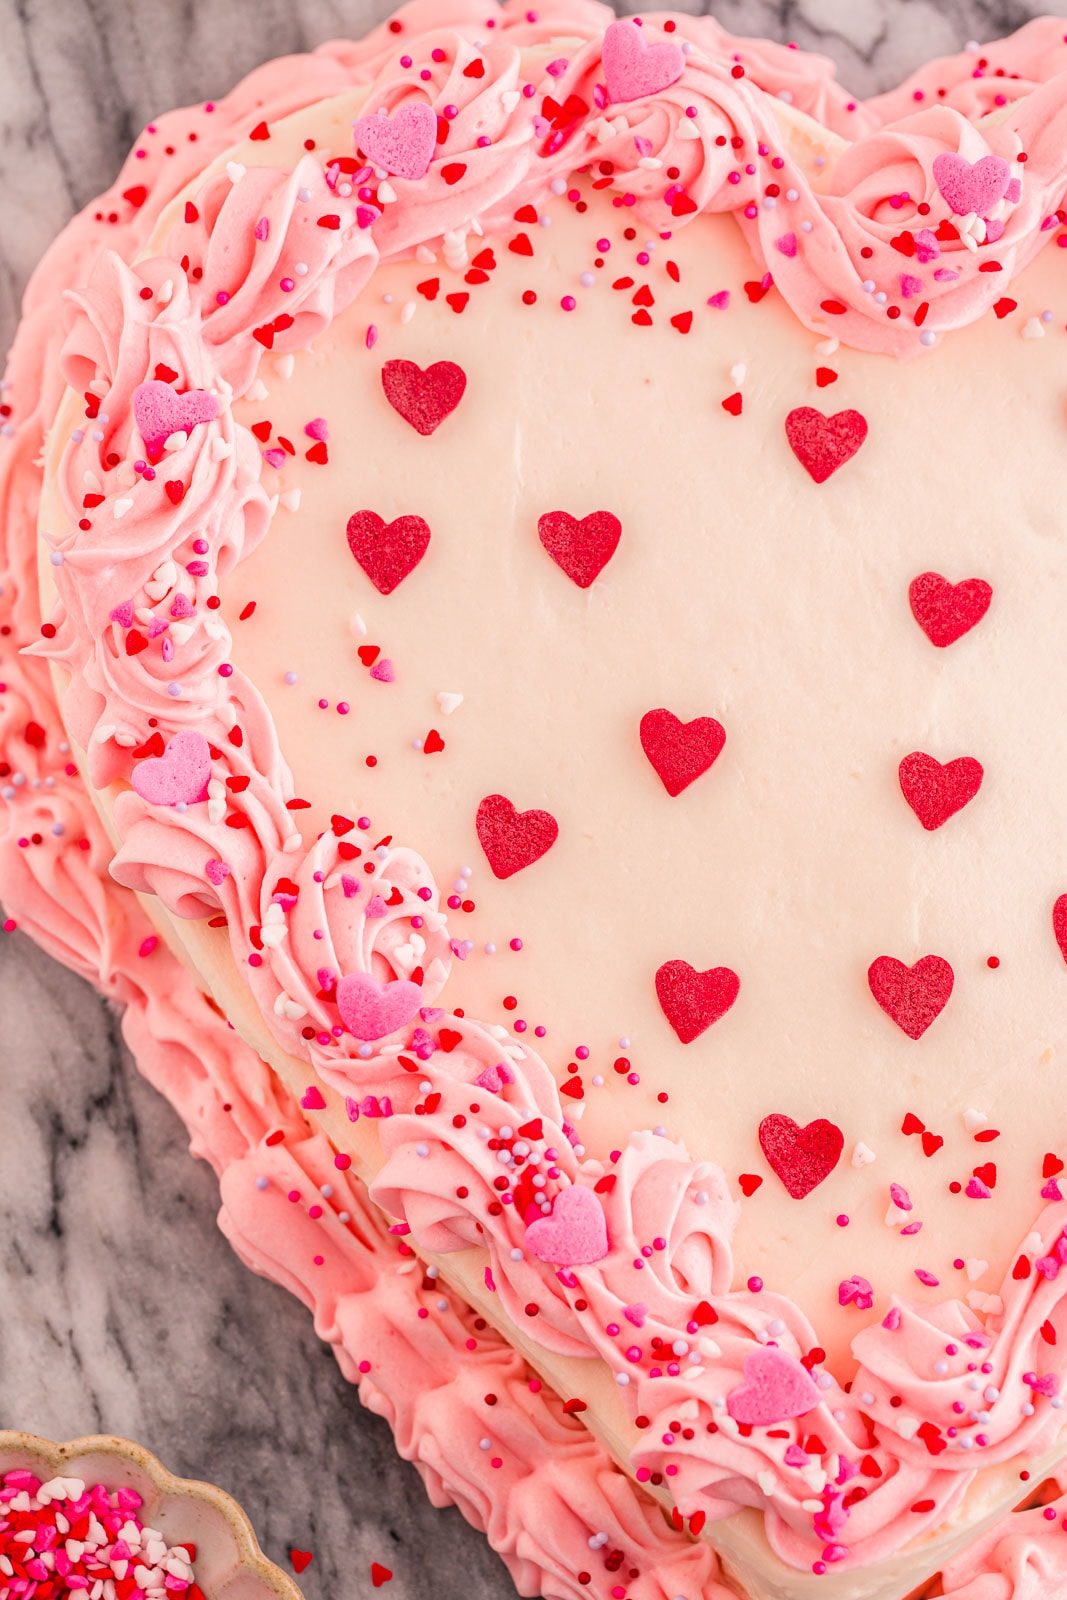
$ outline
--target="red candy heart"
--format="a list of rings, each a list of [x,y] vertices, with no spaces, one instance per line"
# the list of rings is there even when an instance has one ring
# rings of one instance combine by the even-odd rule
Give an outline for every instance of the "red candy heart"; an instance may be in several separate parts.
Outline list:
[[[953,970],[948,962],[936,955],[927,955],[909,967],[895,958],[883,955],[873,962],[868,971],[868,982],[873,996],[889,1017],[912,1039],[919,1039],[943,1010],[952,992],[954,981]]]
[[[943,765],[934,758],[922,752],[913,752],[901,760],[898,771],[899,783],[905,799],[926,830],[934,831],[972,800],[981,786],[984,774],[981,764],[971,756],[958,758]]]
[[[690,1043],[727,1012],[736,1001],[741,981],[731,969],[723,967],[699,971],[683,960],[672,960],[663,964],[656,973],[655,982],[657,997],[665,1016],[683,1044]]]
[[[844,410],[827,417],[813,406],[797,407],[789,413],[785,422],[786,435],[794,454],[817,484],[821,484],[855,455],[864,442],[868,431],[866,419],[856,410]]]
[[[480,843],[494,875],[499,879],[505,879],[534,863],[550,849],[558,835],[558,823],[548,811],[533,809],[519,813],[512,802],[502,795],[494,794],[481,799],[476,816],[476,829]]]
[[[290,1557],[295,1572],[299,1575],[303,1573],[314,1558],[312,1552],[291,1548]]]
[[[640,740],[646,756],[670,795],[675,797],[712,765],[723,748],[726,732],[715,718],[703,717],[684,723],[668,710],[662,708],[647,712],[640,722]]]
[[[987,613],[993,594],[991,586],[983,579],[973,578],[954,584],[938,573],[931,571],[918,575],[909,586],[909,599],[914,618],[936,648],[945,648],[976,626]]]
[[[384,393],[391,406],[421,435],[428,436],[455,410],[464,394],[467,380],[463,369],[451,361],[438,361],[424,370],[410,360],[394,359],[386,362],[382,369],[381,378]]]
[[[382,1564],[374,1560],[371,1564],[371,1575],[373,1587],[377,1588],[392,1580],[393,1572]]]
[[[825,1119],[817,1119],[802,1127],[790,1117],[778,1113],[766,1116],[760,1124],[758,1132],[759,1143],[769,1164],[788,1192],[796,1199],[803,1198],[826,1179],[836,1166],[843,1150],[843,1134],[837,1126]]]
[[[425,521],[417,515],[401,515],[388,524],[376,512],[366,510],[353,513],[347,524],[347,540],[352,554],[375,586],[384,595],[388,595],[411,573],[421,560],[429,544],[430,530]]]
[[[1055,938],[1063,958],[1067,963],[1067,894],[1062,894],[1055,902],[1052,913],[1052,921]]]
[[[604,511],[593,512],[580,520],[565,511],[553,511],[541,516],[538,523],[538,535],[543,546],[552,559],[577,586],[588,589],[615,552],[621,535],[621,523],[612,513]]]

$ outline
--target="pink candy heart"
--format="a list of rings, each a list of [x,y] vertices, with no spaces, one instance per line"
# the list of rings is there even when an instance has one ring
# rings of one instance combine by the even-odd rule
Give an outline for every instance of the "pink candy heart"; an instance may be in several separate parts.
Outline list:
[[[558,1266],[580,1266],[601,1260],[608,1254],[609,1244],[605,1219],[599,1200],[591,1189],[573,1184],[556,1195],[551,1216],[539,1218],[528,1225],[525,1235],[526,1248],[539,1260]]]
[[[134,790],[145,800],[155,805],[168,806],[196,803],[206,799],[211,765],[210,747],[204,735],[192,730],[185,730],[174,735],[167,744],[163,755],[142,760],[133,769],[131,780]]]
[[[369,973],[356,973],[342,977],[337,984],[336,999],[343,1025],[356,1039],[365,1042],[376,1041],[402,1028],[417,1015],[421,1001],[421,989],[407,980],[396,980],[380,984]]]
[[[1007,161],[998,156],[988,155],[972,164],[956,152],[944,152],[934,159],[932,170],[934,180],[942,196],[956,215],[965,216],[972,213],[983,216],[1005,196],[1011,180],[1011,170]]]
[[[769,1347],[755,1350],[746,1356],[743,1367],[744,1382],[730,1391],[726,1398],[728,1412],[737,1422],[752,1426],[771,1425],[806,1415],[820,1403],[819,1391],[801,1363],[778,1348]]]
[[[219,402],[215,396],[204,390],[192,390],[180,395],[168,384],[156,379],[139,385],[133,394],[133,414],[139,432],[150,455],[157,458],[170,436],[179,431],[189,433],[196,424],[209,422],[218,414]]]
[[[205,874],[212,885],[218,887],[230,874],[231,869],[228,864],[216,858],[210,858],[205,864]]]
[[[402,179],[417,181],[426,175],[436,148],[437,118],[431,107],[423,101],[415,101],[398,108],[393,115],[366,115],[357,119],[353,125],[355,142],[373,164]]]
[[[642,27],[631,20],[618,20],[607,27],[602,46],[602,62],[609,99],[614,103],[632,101],[659,93],[679,80],[685,69],[685,55],[677,44],[666,42],[649,43]]]

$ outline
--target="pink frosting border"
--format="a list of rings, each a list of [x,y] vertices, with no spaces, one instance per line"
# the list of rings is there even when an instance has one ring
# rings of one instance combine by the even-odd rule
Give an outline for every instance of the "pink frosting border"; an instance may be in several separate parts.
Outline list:
[[[228,829],[221,784],[203,811],[163,812],[127,792],[115,807],[123,843],[113,870],[126,885],[156,893],[179,916],[224,910],[242,965],[270,920],[279,880],[299,883],[284,947],[268,946],[249,975],[254,994],[280,1041],[331,1081],[396,1111],[381,1122],[387,1162],[374,1194],[429,1249],[488,1243],[493,1281],[513,1316],[536,1294],[540,1342],[557,1352],[601,1355],[629,1380],[624,1356],[604,1328],[640,1295],[647,1307],[645,1337],[668,1349],[698,1336],[694,1307],[711,1297],[719,1320],[696,1373],[675,1363],[624,1386],[634,1411],[651,1419],[634,1462],[640,1475],[668,1483],[683,1514],[727,1515],[741,1504],[763,1505],[771,1544],[790,1563],[873,1561],[944,1520],[974,1475],[973,1458],[941,1435],[966,1384],[968,1345],[997,1394],[979,1447],[988,1463],[1046,1447],[1058,1432],[1058,1358],[1038,1344],[1038,1330],[1059,1313],[1058,1253],[1067,1207],[1050,1207],[1039,1222],[1041,1269],[1002,1287],[1003,1313],[984,1326],[958,1301],[932,1312],[903,1302],[855,1341],[862,1365],[848,1396],[815,1366],[824,1401],[788,1434],[790,1450],[817,1429],[830,1470],[730,1428],[721,1398],[739,1383],[745,1356],[769,1340],[799,1359],[817,1343],[812,1328],[784,1297],[729,1295],[732,1203],[717,1169],[692,1165],[680,1146],[636,1135],[602,1204],[614,1252],[603,1261],[550,1277],[522,1251],[525,1229],[513,1206],[486,1237],[481,1230],[499,1166],[451,1126],[473,1080],[482,1078],[483,1119],[498,1135],[520,1108],[541,1118],[555,1185],[598,1183],[604,1170],[580,1158],[549,1072],[525,1047],[465,1018],[458,1048],[425,1068],[441,1101],[414,1122],[417,1088],[392,1049],[362,1058],[351,1039],[334,1040],[321,951],[309,949],[307,928],[329,927],[339,970],[393,973],[414,912],[436,926],[424,993],[431,1006],[448,970],[430,872],[413,852],[386,848],[373,878],[401,897],[396,912],[372,929],[335,903],[343,841],[333,832],[305,852],[286,805],[293,792],[266,710],[252,684],[220,675],[230,642],[223,626],[202,629],[178,666],[156,654],[125,655],[113,613],[161,582],[170,601],[182,583],[175,560],[195,569],[181,592],[200,609],[220,575],[265,533],[271,509],[259,482],[259,452],[225,408],[166,461],[186,492],[177,505],[138,490],[118,543],[106,513],[127,489],[103,464],[106,451],[129,457],[132,391],[162,361],[179,371],[181,385],[241,393],[252,380],[260,350],[251,333],[286,317],[274,348],[298,348],[365,284],[377,259],[456,230],[471,204],[490,221],[583,160],[580,129],[555,148],[549,132],[530,177],[530,130],[516,127],[517,44],[533,52],[546,34],[590,36],[564,71],[543,81],[556,95],[594,93],[604,15],[597,7],[556,7],[535,24],[505,10],[501,35],[483,53],[489,80],[462,77],[484,23],[457,16],[435,95],[459,106],[448,154],[474,154],[474,129],[496,131],[489,154],[467,184],[400,195],[378,225],[366,228],[316,161],[211,180],[197,196],[197,217],[174,225],[166,257],[128,268],[117,253],[98,259],[64,350],[63,374],[78,385],[100,384],[107,421],[67,449],[60,478],[71,517],[80,514],[87,463],[100,479],[105,503],[89,526],[56,540],[56,638],[35,650],[59,660],[75,677],[64,715],[88,754],[95,785],[126,775],[151,713],[167,735],[194,726],[214,745],[213,775],[247,778],[241,830]],[[757,140],[772,118],[773,46],[745,47],[746,57],[770,52],[765,90],[732,75],[739,42],[679,17],[676,34],[695,44],[681,98],[696,99],[704,159],[719,115]],[[942,105],[923,122],[855,145],[851,183],[955,147],[972,159],[994,150],[962,115]],[[341,73],[319,93],[370,80],[370,105],[396,103],[383,63],[386,30],[331,54]],[[1040,245],[1049,161],[1026,175],[1037,209],[1013,201],[1018,265]],[[822,67],[792,59],[794,104],[818,99],[830,122],[846,114]],[[260,216],[268,218],[269,249],[225,268],[226,305],[213,239],[245,239]],[[1031,115],[1047,126],[1064,90],[1055,79],[1021,100],[1016,135]],[[296,251],[309,267],[296,298],[283,299],[270,274]],[[924,1379],[949,1338],[964,1355],[947,1382]],[[660,131],[680,101],[669,89],[642,110]],[[342,216],[337,230],[315,229],[305,209],[316,198]],[[976,313],[975,297],[953,288],[939,300],[961,321]],[[681,1405],[696,1406],[701,1428],[680,1439],[668,1424]],[[861,303],[834,330],[864,344]],[[723,183],[703,182],[698,209],[724,206]],[[204,877],[205,851],[231,868],[219,885]],[[498,1094],[483,1086],[504,1053],[510,1070]],[[422,1018],[429,1060],[439,1012]],[[418,1160],[415,1139],[431,1141],[439,1160]],[[636,1256],[642,1240],[663,1240],[647,1263]],[[404,12],[407,44],[418,27],[418,6]],[[662,191],[641,190],[640,207],[665,204]],[[458,1175],[475,1195],[460,1206],[453,1197]],[[210,559],[190,564],[193,529]],[[809,1514],[813,1466],[823,1509]],[[845,242],[862,202],[836,230]],[[805,322],[804,294],[785,293]],[[312,1016],[317,1033],[305,1042],[301,1019]],[[697,174],[684,187],[696,200]]]

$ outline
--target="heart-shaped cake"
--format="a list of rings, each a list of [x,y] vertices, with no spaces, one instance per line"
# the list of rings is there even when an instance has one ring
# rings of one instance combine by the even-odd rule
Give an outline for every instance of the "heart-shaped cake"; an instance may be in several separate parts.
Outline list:
[[[1067,1452],[1060,1423],[1067,1213],[1056,1177],[1055,1073],[1067,1041],[1067,823],[1063,811],[1062,562],[1055,488],[1067,433],[1057,361],[1067,85],[1059,23],[1019,36],[987,96],[968,59],[939,64],[880,106],[856,106],[806,57],[730,40],[708,19],[624,20],[580,6],[422,32],[404,13],[177,191],[137,259],[100,253],[69,314],[42,495],[39,656],[52,662],[67,735],[113,841],[112,877],[148,899],[159,927],[403,1237],[593,1422],[622,1468],[711,1541],[755,1596],[818,1578],[818,1591],[901,1600]],[[32,719],[19,735],[36,752],[48,736]]]

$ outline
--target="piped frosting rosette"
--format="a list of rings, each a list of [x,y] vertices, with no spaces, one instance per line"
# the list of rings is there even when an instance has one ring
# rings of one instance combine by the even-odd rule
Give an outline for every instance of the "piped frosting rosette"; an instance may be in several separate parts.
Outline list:
[[[873,349],[885,345],[887,299],[899,301],[906,331],[920,325],[928,337],[973,320],[1000,298],[1010,274],[1038,249],[1047,198],[1043,186],[1017,158],[1024,145],[1019,132],[1006,126],[981,131],[948,107],[934,107],[845,148],[829,171],[825,192],[811,197],[825,221],[800,240],[782,234],[778,216],[761,207],[757,225],[763,260],[792,306],[806,305],[809,322],[821,321],[850,343]]]
[[[1060,1340],[1067,1339],[1067,1319],[1061,1274],[1067,1255],[1067,1202],[1047,1207],[991,1303],[984,1321],[958,1299],[928,1306],[896,1298],[880,1325],[865,1328],[852,1343],[861,1364],[852,1391],[877,1428],[897,1434],[896,1452],[905,1460],[937,1459],[939,1467],[965,1468],[980,1453],[984,1461],[1005,1461],[1025,1451],[1038,1452],[1049,1446],[1063,1426],[1061,1394],[1064,1366]],[[973,1422],[980,1426],[969,1447],[948,1448]]]
[[[202,340],[215,360],[218,374],[240,395],[248,388],[264,349],[280,352],[306,348],[367,283],[378,258],[377,244],[366,228],[353,227],[355,207],[352,198],[340,196],[327,180],[321,163],[306,155],[289,171],[268,167],[234,168],[209,180],[176,221],[166,240],[167,257],[179,262],[191,285],[202,317]]]
[[[381,203],[381,218],[374,223],[374,238],[381,254],[394,257],[412,253],[418,246],[443,244],[447,261],[465,265],[463,242],[468,231],[490,232],[509,223],[524,185],[533,174],[535,149],[529,99],[521,91],[530,77],[541,80],[545,61],[502,41],[479,50],[454,30],[440,30],[418,43],[425,78],[387,66],[371,84],[363,111],[355,126],[355,140],[372,174],[361,192],[367,204]],[[404,135],[403,155],[381,165],[375,122],[399,112],[409,119]],[[428,112],[421,121],[411,121],[413,110]],[[536,184],[543,184],[543,173],[537,172]]]
[[[873,128],[905,116],[922,104],[945,104],[972,121],[1002,110],[1067,68],[1067,29],[1061,17],[1043,16],[1030,19],[1008,37],[997,41],[994,51],[971,42],[963,52],[926,62],[898,86],[867,101],[859,109]]]
[[[381,1124],[381,1140],[386,1162],[372,1185],[372,1197],[386,1212],[404,1220],[416,1245],[439,1254],[481,1245],[489,1252],[486,1282],[517,1326],[528,1325],[536,1342],[560,1356],[588,1356],[594,1353],[570,1302],[575,1279],[550,1252],[531,1248],[530,1223],[554,1218],[560,1195],[581,1188],[597,1232],[597,1249],[606,1250],[603,1217],[574,1127],[563,1116],[555,1083],[545,1063],[497,1027],[449,1015],[435,1032],[436,1050],[428,1057],[432,1099]]]
[[[553,95],[572,116],[559,118],[544,130],[541,147],[547,158],[565,155],[568,168],[589,162],[608,163],[614,190],[635,198],[637,212],[649,227],[672,228],[698,212],[734,210],[756,195],[754,179],[745,172],[730,141],[739,137],[750,152],[768,137],[778,138],[777,125],[761,94],[750,83],[733,78],[729,49],[712,39],[714,54],[698,46],[684,56],[675,36],[655,31],[655,45],[676,52],[676,66],[683,68],[676,80],[648,93],[639,93],[641,77],[623,78],[612,95],[612,76],[604,74],[604,38],[592,40],[575,54]],[[588,108],[580,119],[575,115],[578,103]],[[646,25],[641,34],[653,37],[654,29]]]

